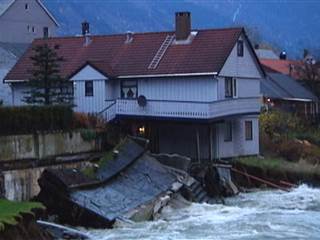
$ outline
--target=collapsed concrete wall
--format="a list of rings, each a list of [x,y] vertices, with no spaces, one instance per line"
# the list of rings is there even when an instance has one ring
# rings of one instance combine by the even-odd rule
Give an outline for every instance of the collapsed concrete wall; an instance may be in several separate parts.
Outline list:
[[[96,142],[95,140],[84,140],[82,137],[80,132],[61,133],[36,134],[32,135],[20,135],[4,136],[0,137],[0,161],[6,161],[28,159],[42,159],[54,156],[69,154],[73,154],[85,152],[95,151],[99,150],[100,146]]]

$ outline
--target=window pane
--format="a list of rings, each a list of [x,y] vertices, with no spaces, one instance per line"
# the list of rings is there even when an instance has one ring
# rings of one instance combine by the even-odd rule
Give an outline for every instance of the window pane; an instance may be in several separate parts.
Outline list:
[[[85,96],[93,96],[93,81],[85,81]]]
[[[233,83],[232,90],[232,95],[234,98],[237,94],[237,86],[236,81],[237,83],[236,79],[232,79],[232,85]]]
[[[225,122],[224,127],[224,141],[232,141],[232,122],[228,121],[229,122]]]
[[[252,125],[252,121],[245,121],[245,139],[248,140],[252,140],[253,138]]]
[[[232,79],[231,77],[226,77],[225,80],[225,97],[231,97],[233,96],[233,92]]]
[[[138,94],[137,81],[132,81],[133,80],[129,81],[123,81],[121,85],[121,98],[136,98],[139,96],[137,96]]]
[[[49,31],[48,27],[44,27],[43,30],[43,37],[45,38],[49,37]]]
[[[243,41],[241,40],[240,39],[237,43],[237,56],[243,57],[241,56],[245,55],[243,54],[244,50]]]

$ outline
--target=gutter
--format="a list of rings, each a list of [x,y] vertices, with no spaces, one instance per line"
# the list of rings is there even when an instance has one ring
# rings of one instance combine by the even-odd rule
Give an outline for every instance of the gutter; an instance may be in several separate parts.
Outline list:
[[[313,100],[311,99],[295,98],[282,98],[283,100],[294,101],[310,102],[313,102]]]
[[[189,76],[204,76],[213,75],[215,76],[219,74],[216,72],[204,72],[202,73],[187,73],[169,74],[158,74],[140,75],[132,75],[118,76],[117,78],[121,79],[132,78],[148,78],[165,77],[172,77]]]
[[[201,73],[187,73],[169,74],[158,74],[140,75],[127,75],[115,77],[114,79],[121,79],[140,78],[149,78],[166,77],[181,77],[186,76],[184,77],[201,76],[208,76],[213,75],[211,76],[216,76],[219,74],[216,72],[205,72]],[[13,83],[22,82],[26,82],[29,80],[4,80],[5,83]],[[71,80],[70,78],[69,80]]]

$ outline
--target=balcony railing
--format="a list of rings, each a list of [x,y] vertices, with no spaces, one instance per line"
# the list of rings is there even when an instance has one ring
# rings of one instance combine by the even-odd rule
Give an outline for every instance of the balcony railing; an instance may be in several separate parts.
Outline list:
[[[145,107],[140,107],[136,99],[120,99],[109,101],[107,108],[103,111],[106,119],[110,121],[118,115],[125,116],[137,116],[154,117],[175,118],[198,119],[212,119],[227,116],[241,114],[257,113],[260,112],[261,102],[259,97],[250,97],[246,98],[238,98],[214,101],[212,102],[196,102],[186,101],[148,100]]]

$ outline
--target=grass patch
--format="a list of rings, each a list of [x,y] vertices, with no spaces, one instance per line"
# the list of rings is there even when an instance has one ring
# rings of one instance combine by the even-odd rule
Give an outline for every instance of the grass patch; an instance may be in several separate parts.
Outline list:
[[[82,173],[88,177],[92,178],[96,178],[96,174],[98,170],[99,169],[100,169],[107,166],[108,162],[112,160],[114,156],[114,155],[113,151],[115,150],[122,151],[124,143],[125,143],[127,139],[125,138],[116,146],[111,150],[105,153],[103,157],[96,162],[94,163],[98,165],[98,167],[88,167],[82,170]]]
[[[280,157],[268,157],[268,156],[263,158],[253,157],[248,157],[240,158],[236,159],[236,161],[245,166],[259,168],[263,170],[276,170],[280,172],[285,172],[290,174],[291,173],[306,176],[320,176],[320,166],[317,165],[313,165],[304,161],[296,162],[290,162]]]
[[[4,230],[5,226],[5,224],[14,225],[18,224],[18,219],[22,218],[22,213],[33,214],[32,209],[45,209],[45,208],[41,203],[35,202],[23,202],[9,201],[4,199],[0,199],[0,231]]]
[[[113,151],[110,151],[108,152],[100,159],[98,164],[99,166],[99,168],[105,167],[109,161],[113,159]]]
[[[83,174],[90,178],[96,178],[96,174],[99,168],[105,167],[109,161],[113,159],[113,150],[110,151],[105,153],[103,157],[98,161],[94,164],[97,164],[98,166],[98,168],[94,167],[87,167],[84,169],[82,171]]]
[[[243,158],[239,158],[235,161],[242,163],[241,164],[254,167],[258,167],[266,169],[273,169],[278,168],[284,164],[285,160],[284,160],[280,158],[267,158],[249,157],[245,157]]]

